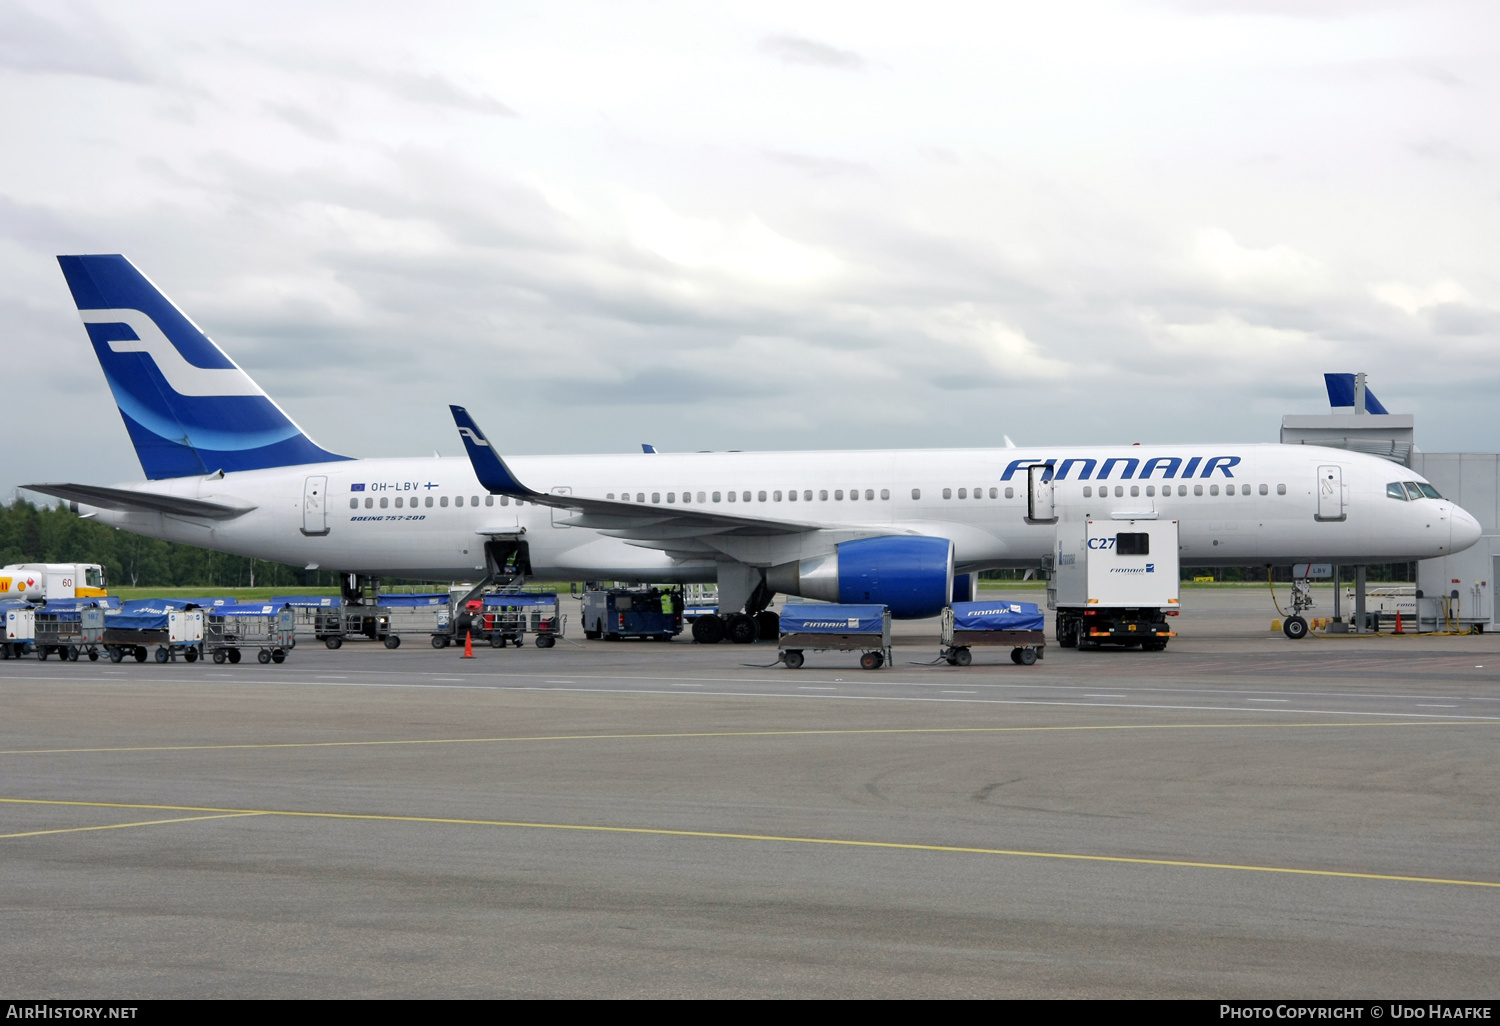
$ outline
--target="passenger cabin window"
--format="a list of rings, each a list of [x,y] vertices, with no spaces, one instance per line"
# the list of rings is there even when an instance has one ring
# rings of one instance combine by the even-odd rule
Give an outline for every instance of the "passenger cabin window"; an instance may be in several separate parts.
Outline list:
[[[944,488],[942,492],[942,497],[945,499],[952,499],[952,488]]]
[[[356,498],[350,498],[350,509],[357,509],[360,501]]]
[[[1142,556],[1149,555],[1149,534],[1144,532],[1118,533],[1115,549],[1118,555]]]
[[[747,490],[742,492],[741,495],[742,501],[747,502],[751,501],[751,492]]]
[[[470,497],[470,505],[477,507],[479,504],[479,497],[476,495]]]
[[[1124,493],[1124,489],[1123,486],[1117,485],[1114,488],[1114,493],[1116,497],[1123,497]]]
[[[494,495],[485,495],[485,505],[488,507],[493,507],[494,503]]]
[[[1014,498],[1014,488],[1010,486],[1006,486],[1004,493],[1004,498],[1009,499]],[[1084,494],[1086,497],[1090,495],[1092,491],[1090,487],[1085,487]]]
[[[804,501],[812,501],[813,497],[813,492],[810,490],[804,490],[803,495]]]
[[[1178,496],[1183,497],[1187,495],[1187,485],[1179,485],[1177,492]]]
[[[780,490],[775,490],[772,494],[772,500],[776,502],[782,501],[783,495]]]
[[[445,508],[449,506],[449,496],[440,496],[439,503],[440,507]]]
[[[717,503],[721,501],[721,493],[718,491],[714,491],[712,494],[712,502]]]
[[[675,503],[676,496],[676,492],[667,492],[667,503]]]
[[[737,493],[733,491],[729,491],[727,495],[727,500],[730,502],[737,502]]]
[[[1194,496],[1202,496],[1204,493],[1202,484],[1195,484],[1193,487],[1193,492]],[[1217,491],[1216,485],[1213,491]]]
[[[1286,485],[1283,483],[1277,485],[1277,495],[1286,495]]]
[[[425,497],[424,504],[425,508],[432,508],[434,504],[433,496],[429,495]],[[507,500],[502,496],[502,505],[505,505]]]
[[[397,497],[395,500],[395,508],[402,508],[404,504],[404,501],[402,497]]]
[[[660,497],[660,493],[653,492],[651,498],[651,503],[660,503],[661,499]]]
[[[867,501],[874,501],[874,493],[873,489],[866,489],[865,492],[865,496],[864,496]]]
[[[890,494],[889,489],[882,489],[880,494],[880,498],[884,501],[890,499]]]
[[[1220,490],[1218,484],[1210,485],[1209,492],[1210,496],[1217,496]]]
[[[1400,482],[1393,482],[1388,483],[1386,493],[1388,497],[1404,501],[1408,501],[1408,497],[1404,488]]]
[[[381,497],[379,501],[380,508],[388,508],[388,499],[385,497]]]
[[[913,488],[911,492],[911,496],[913,500],[920,500],[921,496],[921,492],[919,488]]]
[[[454,500],[455,506],[462,507],[464,504],[464,496],[456,496]]]
[[[1146,495],[1150,497],[1155,495],[1155,485],[1147,485],[1146,488]]]
[[[1246,496],[1251,495],[1251,487],[1248,483],[1241,485],[1241,495]]]
[[[1092,497],[1093,491],[1092,486],[1084,486],[1082,492],[1083,496],[1086,498]],[[1007,487],[1006,494],[1007,498],[1012,497],[1012,489]]]
[[[844,493],[842,489],[836,489],[834,492],[834,496],[835,500],[843,500],[844,496]]]
[[[998,498],[998,489],[995,487],[991,487],[989,490],[989,498],[994,499]]]
[[[1139,486],[1133,484],[1130,488],[1130,495],[1133,497],[1139,497],[1140,493]]]
[[[767,501],[767,495],[766,491],[762,490],[758,492],[758,501],[763,502]]]
[[[368,509],[373,507],[373,499],[368,497],[364,501],[364,507]],[[446,499],[445,502],[446,505]]]
[[[855,501],[860,498],[860,494],[858,489],[851,489],[849,493],[849,497],[851,501]]]
[[[501,506],[508,506],[510,503],[510,498],[507,496],[501,496]],[[428,504],[431,505],[430,498]],[[520,504],[518,499],[518,505]]]
[[[1264,496],[1268,494],[1268,486],[1265,484],[1260,484],[1258,490],[1260,495]]]
[[[960,499],[966,499],[968,496],[966,488],[959,488],[956,496]]]

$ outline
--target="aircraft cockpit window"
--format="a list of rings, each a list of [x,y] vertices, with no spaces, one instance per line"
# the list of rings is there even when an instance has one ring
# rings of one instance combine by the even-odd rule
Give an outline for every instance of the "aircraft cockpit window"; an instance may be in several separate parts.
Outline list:
[[[1420,487],[1417,482],[1408,481],[1403,484],[1410,499],[1415,500],[1420,499],[1425,497]]]
[[[1425,482],[1417,483],[1419,488],[1425,497],[1433,499],[1441,499],[1442,497],[1436,489],[1431,485]]]
[[[1408,497],[1406,491],[1400,482],[1392,482],[1387,484],[1386,493],[1388,497],[1404,501],[1408,501]]]

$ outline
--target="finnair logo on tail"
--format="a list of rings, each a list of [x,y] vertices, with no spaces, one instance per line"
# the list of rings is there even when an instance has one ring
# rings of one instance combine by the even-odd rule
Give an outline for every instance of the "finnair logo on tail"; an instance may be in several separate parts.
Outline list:
[[[474,444],[479,446],[490,447],[490,443],[475,429],[461,426],[457,428],[461,434]]]
[[[264,396],[263,391],[239,368],[201,368],[189,363],[151,317],[142,311],[131,309],[109,309],[105,310],[80,310],[84,324],[126,324],[139,337],[129,340],[112,340],[107,343],[114,353],[142,353],[150,357],[171,389],[182,397]]]

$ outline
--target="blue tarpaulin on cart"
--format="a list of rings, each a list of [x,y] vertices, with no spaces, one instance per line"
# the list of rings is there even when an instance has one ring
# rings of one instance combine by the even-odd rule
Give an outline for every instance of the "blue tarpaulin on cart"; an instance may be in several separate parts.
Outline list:
[[[278,609],[285,605],[291,605],[294,609],[303,608],[338,608],[342,601],[336,596],[298,595],[289,596],[274,596],[268,601]]]
[[[282,607],[267,603],[244,603],[235,605],[228,605],[215,608],[209,611],[210,615],[225,617],[274,617]]]
[[[105,629],[110,630],[165,630],[168,625],[167,612],[126,612],[107,614],[105,618]]]
[[[780,613],[781,633],[840,634],[859,633],[882,634],[886,609],[885,605],[865,604],[852,605],[840,604],[787,604]]]
[[[423,593],[379,594],[377,605],[393,607],[413,607],[446,606],[450,600],[448,592],[442,593]]]
[[[126,614],[164,614],[169,611],[180,611],[190,605],[202,609],[209,609],[220,606],[237,604],[233,598],[193,597],[191,598],[161,598],[128,600],[122,604],[120,612]]]
[[[484,607],[489,608],[515,608],[545,606],[549,607],[557,605],[557,593],[503,593],[484,596]]]
[[[1045,630],[1046,618],[1035,603],[1015,602],[968,602],[951,604],[954,614],[954,628],[960,630],[991,631]]]

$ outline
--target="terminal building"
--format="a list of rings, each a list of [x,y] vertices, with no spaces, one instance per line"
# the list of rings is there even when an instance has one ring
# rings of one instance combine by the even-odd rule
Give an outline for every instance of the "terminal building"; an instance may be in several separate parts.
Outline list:
[[[1365,374],[1325,374],[1332,413],[1320,415],[1287,415],[1282,418],[1280,441],[1285,444],[1311,444],[1377,455],[1413,470],[1480,521],[1484,535],[1471,547],[1454,555],[1420,561],[1417,565],[1417,611],[1422,629],[1442,629],[1445,623],[1484,630],[1499,629],[1492,589],[1500,566],[1500,454],[1422,452],[1415,445],[1414,415],[1389,413],[1367,389]],[[1362,593],[1363,573],[1357,573],[1356,588]]]

